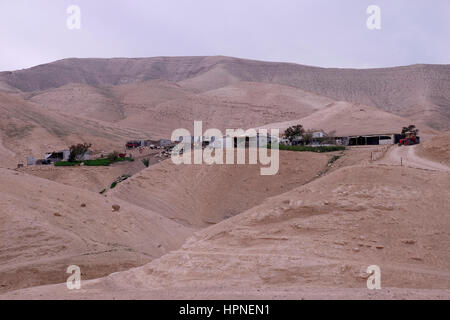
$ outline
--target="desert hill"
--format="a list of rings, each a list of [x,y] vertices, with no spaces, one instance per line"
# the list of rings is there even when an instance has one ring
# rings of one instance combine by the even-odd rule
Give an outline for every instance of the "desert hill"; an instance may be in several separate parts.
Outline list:
[[[83,84],[70,84],[60,87],[26,95],[28,100],[48,111],[57,112],[75,113],[76,115],[113,123],[126,127],[142,130],[154,137],[168,137],[173,130],[182,126],[191,128],[194,120],[203,120],[208,127],[216,127],[222,129],[239,127],[244,128],[286,119],[304,117],[332,103],[332,99],[316,95],[293,87],[261,83],[241,82],[215,90],[199,94],[185,89],[175,83],[155,80],[122,85],[103,87],[96,87]]]
[[[277,85],[256,83],[240,83],[225,87],[220,89],[198,94],[192,94],[185,97],[171,100],[152,106],[147,104],[141,111],[136,112],[120,122],[121,126],[137,128],[141,130],[146,130],[153,136],[165,135],[170,136],[173,130],[179,128],[185,128],[193,132],[193,120],[202,120],[204,129],[211,128],[217,128],[223,131],[229,128],[248,128],[287,119],[301,118],[325,107],[334,101],[333,100],[290,87]]]
[[[421,124],[426,124],[437,129],[448,129],[450,114],[448,107],[450,102],[449,65],[414,65],[402,67],[361,70],[351,69],[321,68],[288,63],[263,62],[218,56],[220,57],[164,57],[129,59],[122,58],[110,59],[66,59],[24,70],[4,72],[0,73],[0,81],[6,86],[16,88],[24,92],[39,91],[63,86],[72,83],[82,83],[95,86],[117,85],[152,80],[164,80],[178,83],[187,88],[203,92],[227,86],[242,81],[280,84],[298,88],[337,100],[342,100],[374,106],[407,118]]]
[[[192,298],[192,291],[199,297],[243,298],[296,298],[301,286],[307,296],[327,296],[333,289],[338,297],[367,297],[365,267],[376,263],[382,267],[383,286],[396,289],[379,293],[381,297],[448,297],[449,280],[448,193],[450,179],[447,167],[434,165],[431,160],[446,162],[448,133],[434,137],[442,129],[450,129],[450,65],[425,65],[365,70],[319,68],[286,63],[263,62],[225,57],[157,57],[133,59],[67,59],[23,70],[0,73],[0,250],[0,288],[2,292],[28,287],[65,282],[67,265],[76,264],[82,268],[84,280],[112,275],[83,284],[83,290],[69,294],[63,285],[12,292],[8,297],[49,297],[150,298],[167,297]],[[339,135],[395,133],[412,122],[419,127],[424,144],[413,148],[357,147],[334,153],[280,152],[280,172],[275,176],[262,176],[256,165],[214,166],[201,165],[175,166],[169,159],[146,169],[138,157],[134,163],[120,163],[107,168],[87,167],[60,168],[35,166],[14,170],[2,169],[22,163],[29,154],[38,158],[46,152],[62,149],[79,142],[91,142],[95,152],[122,151],[127,140],[146,138],[168,138],[174,129],[183,127],[192,131],[193,120],[202,120],[205,128],[239,128],[260,127],[281,128],[300,123],[308,129],[320,129]],[[134,175],[100,196],[99,191],[110,184],[114,178],[127,173]],[[377,151],[385,157],[371,162],[371,154]],[[414,167],[417,155],[430,159]],[[111,210],[114,204],[120,205],[120,211]]]
[[[83,272],[87,278],[94,278],[145,263],[163,254],[180,246],[186,237],[192,233],[191,229],[170,220],[150,210],[141,208],[130,203],[113,197],[106,197],[90,191],[72,187],[11,170],[0,169],[0,239],[0,282],[2,291],[35,285],[62,282],[66,278],[65,269],[72,264],[83,266]],[[112,212],[112,205],[120,205],[120,211]]]
[[[401,128],[410,124],[410,120],[405,118],[394,115],[374,107],[360,104],[355,104],[344,101],[340,101],[331,104],[326,107],[303,118],[299,119],[265,125],[263,128],[277,128],[281,132],[289,127],[300,123],[307,129],[321,129],[328,133],[332,133],[336,136],[346,136],[368,134],[399,133]],[[423,125],[420,128],[420,136],[426,140],[439,132],[427,126]]]
[[[100,88],[83,84],[71,83],[58,88],[54,88],[43,91],[36,94],[27,95],[27,101],[34,103],[51,112],[63,112],[107,122],[116,122],[124,118],[124,111],[119,103],[112,96],[106,88]]]
[[[125,140],[147,138],[168,138],[174,129],[185,128],[192,130],[193,120],[202,120],[205,128],[248,128],[289,121],[301,123],[308,127],[347,134],[361,134],[367,131],[379,133],[398,132],[401,126],[413,123],[422,129],[421,135],[426,137],[435,134],[429,127],[446,129],[450,120],[448,112],[449,101],[448,82],[449,66],[426,65],[366,70],[332,69],[318,68],[293,64],[255,61],[224,57],[160,57],[135,59],[67,59],[23,70],[0,73],[0,103],[1,113],[0,149],[5,151],[0,164],[4,167],[12,167],[24,161],[26,156],[42,157],[45,152],[66,148],[71,144],[79,142],[92,142],[96,151],[122,150]],[[336,99],[350,102],[346,107],[344,102],[335,103]],[[361,103],[366,114],[357,109]]]
[[[222,130],[229,128],[248,128],[285,120],[301,118],[325,107],[333,102],[333,100],[287,86],[258,83],[240,83],[204,93],[197,93],[187,90],[172,82],[156,80],[115,86],[97,87],[84,84],[68,84],[61,87],[22,95],[15,93],[0,92],[0,107],[3,111],[1,116],[3,123],[1,132],[2,146],[10,156],[7,160],[3,159],[4,166],[12,167],[25,160],[25,156],[32,155],[39,159],[46,152],[67,148],[71,144],[79,142],[91,142],[96,151],[122,150],[126,141],[130,139],[153,138],[170,138],[172,131],[180,127],[193,131],[193,120],[202,120],[205,128],[218,128]]]
[[[182,249],[170,253],[142,267],[113,274],[105,278],[85,283],[81,291],[74,293],[68,292],[63,285],[34,288],[9,294],[9,298],[31,297],[60,298],[156,298],[161,296],[187,298],[194,292],[196,298],[229,298],[237,296],[267,298],[321,297],[332,294],[336,298],[384,298],[388,297],[405,298],[423,297],[448,298],[450,257],[447,249],[449,244],[447,208],[450,204],[447,195],[450,180],[447,172],[435,172],[404,167],[380,165],[361,165],[342,168],[310,183],[278,196],[268,199],[261,204],[239,215],[198,232],[186,242]],[[384,290],[372,294],[365,288],[367,276],[366,267],[373,264],[380,265]]]
[[[100,277],[110,273],[142,265],[172,250],[179,248],[186,238],[200,229],[236,215],[264,201],[267,196],[278,195],[310,181],[326,168],[330,155],[287,152],[282,152],[280,158],[281,164],[280,172],[275,178],[260,175],[259,166],[244,165],[234,166],[182,165],[176,166],[169,160],[145,169],[102,195],[90,186],[96,184],[96,180],[107,181],[126,167],[116,166],[109,168],[32,168],[37,172],[0,169],[0,208],[1,216],[0,281],[2,291],[63,281],[66,277],[64,268],[72,264],[80,266],[83,270],[85,280]],[[119,204],[121,209],[115,213],[111,206]],[[23,280],[17,281],[17,274]]]
[[[185,98],[192,93],[171,82],[155,80],[122,85],[102,87],[85,84],[71,83],[63,86],[25,95],[26,99],[39,105],[51,111],[60,111],[73,113],[82,116],[108,122],[116,123],[136,114],[141,114],[141,111],[150,111],[159,104],[169,100]]]
[[[0,92],[0,144],[5,151],[4,157],[0,158],[0,167],[13,167],[20,163],[24,163],[27,156],[34,155],[36,159],[48,152],[65,149],[72,144],[85,141],[92,143],[95,150],[109,150],[117,148],[123,148],[124,141],[130,138],[144,135],[136,130],[122,127],[103,121],[86,117],[70,112],[48,110],[36,104],[23,99],[20,95]]]
[[[280,168],[277,174],[273,176],[260,176],[260,165],[175,165],[169,160],[161,163],[143,171],[117,186],[111,193],[113,196],[159,213],[173,220],[188,226],[199,227],[205,227],[236,215],[260,203],[268,197],[280,194],[310,181],[325,169],[331,155],[312,153],[280,152]]]

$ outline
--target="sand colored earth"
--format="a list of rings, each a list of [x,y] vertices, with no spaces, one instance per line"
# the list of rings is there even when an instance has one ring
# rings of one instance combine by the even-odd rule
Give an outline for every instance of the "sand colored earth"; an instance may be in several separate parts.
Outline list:
[[[202,93],[189,92],[178,85],[162,81],[149,81],[137,83],[105,87],[92,87],[85,84],[69,84],[62,87],[34,93],[26,93],[24,97],[16,93],[0,93],[1,122],[4,129],[0,132],[2,149],[6,149],[5,156],[0,159],[0,163],[4,167],[14,168],[19,163],[24,163],[27,156],[33,155],[36,159],[43,158],[45,153],[68,148],[72,144],[82,142],[92,143],[95,152],[116,150],[122,151],[125,141],[132,139],[148,139],[170,138],[173,130],[183,127],[193,133],[193,121],[198,120],[203,121],[203,130],[211,128],[226,129],[263,127],[284,129],[289,126],[300,123],[309,129],[321,129],[336,135],[379,133],[396,133],[402,127],[410,124],[410,120],[386,112],[374,107],[344,102],[335,102],[331,99],[291,87],[272,84],[241,82],[225,87]],[[438,132],[422,124],[421,135],[424,140]]]
[[[216,298],[231,298],[236,291],[243,297],[273,298],[326,296],[330,298],[417,298],[426,297],[450,299],[449,251],[450,239],[447,208],[450,204],[448,194],[450,179],[449,173],[385,165],[375,163],[371,165],[343,167],[310,183],[278,196],[266,200],[261,204],[241,214],[198,232],[180,248],[142,267],[114,274],[102,279],[85,282],[83,289],[75,293],[69,292],[64,285],[41,287],[12,293],[3,297],[50,298],[155,298],[157,294],[189,299],[189,292],[196,291],[196,297],[205,297],[207,292]],[[383,291],[371,294],[364,290],[367,278],[366,267],[373,264],[379,265],[382,271]]]
[[[192,131],[193,120],[202,120],[205,128],[231,129],[257,127],[275,123],[300,122],[306,126],[346,134],[399,132],[398,126],[413,123],[420,127],[424,139],[438,132],[429,129],[447,129],[449,114],[446,106],[450,100],[448,89],[448,66],[419,65],[406,67],[366,70],[334,69],[317,68],[285,63],[270,63],[225,57],[189,57],[167,58],[162,57],[143,59],[67,59],[24,70],[0,73],[0,116],[2,149],[10,150],[0,160],[0,166],[12,168],[25,161],[26,156],[33,155],[36,159],[42,158],[44,153],[61,149],[78,142],[90,142],[97,151],[121,148],[127,139],[168,138],[174,129],[185,128]],[[343,100],[351,103],[336,102]]]
[[[383,161],[384,162],[390,164],[398,165],[415,168],[435,171],[450,172],[450,167],[444,164],[430,160],[430,159],[419,157],[417,150],[419,150],[420,146],[411,146],[409,147],[395,147],[391,149],[391,150]]]
[[[159,57],[138,59],[67,59],[24,70],[0,73],[0,272],[0,299],[114,299],[251,299],[352,298],[375,299],[450,299],[450,218],[449,134],[438,131],[450,129],[449,65],[417,65],[404,67],[364,70],[318,68],[285,63],[272,63],[224,57]],[[87,167],[63,168],[36,166],[14,169],[30,155],[42,158],[46,152],[65,149],[73,143],[90,142],[95,153],[123,151],[125,142],[132,139],[169,138],[173,129],[184,128],[192,131],[193,120],[202,120],[204,128],[282,128],[299,123],[308,129],[322,129],[337,136],[394,133],[411,124],[418,125],[423,144],[411,147],[351,147],[344,151],[328,153],[280,152],[280,169],[276,176],[261,176],[258,165],[176,165],[150,154],[134,153],[135,161],[115,164],[109,167]],[[68,276],[66,269],[71,263],[82,267],[82,290],[68,291],[64,283]],[[366,267],[374,264],[381,267],[383,291],[368,291]],[[112,180],[125,173],[133,176],[109,190]],[[152,160],[148,169],[140,162],[146,156]]]
[[[105,189],[108,191],[113,181],[124,175],[132,176],[146,168],[142,161],[144,159],[148,159],[151,165],[158,163],[163,159],[158,157],[160,150],[150,150],[146,148],[143,153],[127,150],[121,151],[133,157],[134,161],[132,162],[127,161],[115,163],[109,166],[91,167],[87,166],[67,167],[45,166],[26,166],[16,170],[21,172],[67,185],[85,189],[97,193]]]
[[[178,128],[186,128],[192,132],[194,120],[201,120],[205,129],[209,128],[228,129],[253,127],[289,118],[300,118],[310,114],[333,102],[333,100],[306,92],[302,90],[286,86],[268,84],[244,82],[203,93],[188,93],[177,86],[175,94],[171,89],[159,88],[163,84],[151,82],[151,83],[129,85],[125,86],[117,86],[114,91],[124,110],[126,117],[118,123],[125,127],[138,128],[148,133],[153,137],[170,137],[172,131]],[[154,92],[157,84],[159,89],[156,95],[157,99],[147,97],[146,91]]]
[[[148,262],[152,259],[178,247],[192,231],[154,212],[113,197],[105,197],[90,191],[72,187],[11,170],[0,169],[1,182],[0,187],[1,239],[0,258],[0,291],[11,290],[9,289],[65,281],[65,268],[73,263],[85,266],[85,277],[95,278],[112,272]],[[120,211],[114,213],[111,207],[116,204],[120,205]]]
[[[280,171],[274,176],[261,176],[260,171],[260,165],[182,165],[175,165],[169,160],[145,170],[121,184],[112,191],[113,196],[155,211],[171,219],[189,226],[205,227],[236,215],[260,203],[268,197],[280,194],[312,180],[325,168],[331,155],[312,153],[280,152]]]
[[[31,155],[38,159],[43,158],[46,152],[56,151],[66,149],[73,144],[81,142],[88,142],[92,143],[94,151],[123,149],[124,143],[128,139],[142,135],[133,129],[125,128],[106,122],[63,112],[50,111],[38,105],[29,102],[19,95],[0,92],[0,122],[1,128],[0,135],[3,148],[7,148],[6,158],[1,157],[0,162],[1,167],[14,168],[19,163],[25,163],[26,157]]]
[[[326,167],[330,155],[281,152],[282,171],[273,180],[259,174],[259,166],[252,165],[232,166],[184,165],[176,166],[169,160],[154,165],[136,174],[131,178],[121,183],[114,189],[100,196],[99,191],[116,176],[133,169],[135,165],[144,166],[140,161],[115,165],[111,167],[87,167],[65,168],[44,167],[26,168],[19,171],[1,169],[1,195],[2,229],[0,233],[2,241],[1,272],[0,283],[2,291],[63,281],[66,276],[64,269],[72,263],[86,269],[83,277],[94,278],[144,264],[181,245],[186,237],[201,228],[224,220],[260,203],[269,196],[280,194],[292,188],[309,182]],[[117,203],[121,208],[119,212],[113,212],[111,207]]]
[[[190,91],[203,92],[221,88],[241,82],[269,83],[293,87],[333,99],[374,106],[403,117],[407,117],[418,125],[427,125],[437,129],[449,129],[450,114],[448,108],[450,97],[449,81],[450,65],[415,65],[400,67],[362,70],[350,69],[321,68],[289,63],[282,63],[248,60],[229,57],[218,56],[214,57],[162,57],[131,59],[122,58],[112,59],[66,59],[23,70],[0,73],[0,86],[10,91],[34,92],[57,88],[74,83],[97,87],[114,86],[156,80],[168,81],[176,83]]]
[[[416,148],[417,153],[421,156],[448,166],[450,166],[450,132],[447,132],[434,137],[429,141],[427,141]]]
[[[370,106],[358,104],[354,104],[343,101],[339,101],[328,106],[303,118],[299,119],[265,125],[263,128],[274,128],[278,129],[282,132],[289,127],[298,124],[302,124],[306,129],[323,130],[328,133],[332,133],[336,136],[346,136],[370,134],[379,134],[398,133],[400,128],[407,126],[410,121],[409,119],[403,118]],[[426,126],[421,126],[420,137],[426,140],[439,132]]]

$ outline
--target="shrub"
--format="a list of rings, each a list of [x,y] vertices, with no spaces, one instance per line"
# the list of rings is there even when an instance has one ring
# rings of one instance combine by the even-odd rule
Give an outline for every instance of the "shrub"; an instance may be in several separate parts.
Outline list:
[[[120,162],[127,161],[133,162],[134,160],[133,158],[129,157],[124,157],[122,158],[118,158],[116,161]]]
[[[116,151],[113,152],[109,154],[108,153],[107,159],[111,161],[109,162],[113,162],[118,161],[119,157],[119,153]]]
[[[147,157],[146,159],[142,159],[142,163],[147,167],[149,167],[150,163],[149,159]]]
[[[110,189],[114,189],[117,185],[118,183],[119,182],[115,181],[111,184]]]
[[[330,164],[334,163],[336,161],[342,157],[339,155],[335,155],[333,156],[332,156],[328,162]]]

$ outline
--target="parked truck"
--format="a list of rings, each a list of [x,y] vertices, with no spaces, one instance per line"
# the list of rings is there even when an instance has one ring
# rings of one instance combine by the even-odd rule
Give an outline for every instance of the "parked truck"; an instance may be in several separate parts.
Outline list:
[[[412,133],[407,133],[404,138],[400,139],[398,146],[404,146],[415,145],[420,143],[420,137]]]

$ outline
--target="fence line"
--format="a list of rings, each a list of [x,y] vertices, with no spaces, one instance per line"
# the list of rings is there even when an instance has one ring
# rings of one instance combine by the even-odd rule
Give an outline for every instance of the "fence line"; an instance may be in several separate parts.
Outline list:
[[[384,146],[380,148],[379,147],[376,151],[372,151],[370,156],[370,160],[372,161],[376,161],[382,159],[385,155],[388,150],[389,150],[390,146]]]

